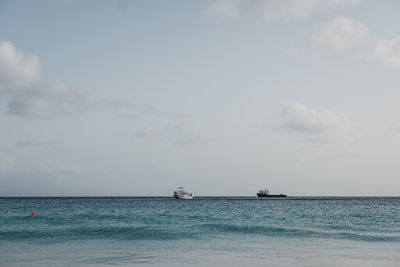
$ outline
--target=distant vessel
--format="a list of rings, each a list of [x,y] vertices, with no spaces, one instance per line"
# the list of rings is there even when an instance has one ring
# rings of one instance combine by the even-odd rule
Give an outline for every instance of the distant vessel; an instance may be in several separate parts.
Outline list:
[[[259,192],[257,194],[258,197],[287,197],[287,195],[283,194],[270,194],[268,190],[265,188],[266,189],[259,190]]]
[[[194,196],[192,192],[190,191],[185,190],[183,187],[178,187],[176,191],[174,191],[174,195],[173,195],[175,199],[193,199]]]

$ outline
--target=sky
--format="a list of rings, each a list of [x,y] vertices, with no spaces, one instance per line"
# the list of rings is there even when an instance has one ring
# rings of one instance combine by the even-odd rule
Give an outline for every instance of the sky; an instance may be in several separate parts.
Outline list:
[[[259,189],[267,187],[271,193],[284,193],[292,196],[400,196],[400,17],[400,2],[393,0],[261,0],[79,1],[75,0],[41,1],[3,1],[0,7],[0,196],[171,196],[176,187],[183,186],[200,196],[254,196]]]

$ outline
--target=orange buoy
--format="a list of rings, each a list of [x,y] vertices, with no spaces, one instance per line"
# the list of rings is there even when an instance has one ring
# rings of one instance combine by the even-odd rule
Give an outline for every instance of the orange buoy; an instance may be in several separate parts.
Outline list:
[[[36,215],[36,212],[32,212],[31,215],[34,216]]]

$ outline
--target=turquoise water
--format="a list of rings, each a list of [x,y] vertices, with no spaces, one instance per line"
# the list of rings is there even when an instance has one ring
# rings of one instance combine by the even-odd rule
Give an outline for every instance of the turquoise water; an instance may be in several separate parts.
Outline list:
[[[251,198],[222,198],[201,197],[191,200],[177,200],[170,198],[0,198],[0,266],[75,266],[120,265],[184,266],[188,264],[198,266],[219,266],[224,264],[243,266],[255,264],[263,266],[400,266],[400,198],[297,198],[273,199]],[[36,212],[37,216],[31,216],[32,211]]]

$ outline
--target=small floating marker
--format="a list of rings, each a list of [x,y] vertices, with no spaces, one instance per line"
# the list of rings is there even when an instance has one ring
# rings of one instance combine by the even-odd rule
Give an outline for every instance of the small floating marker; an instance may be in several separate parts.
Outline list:
[[[34,216],[36,215],[36,212],[32,212],[31,215]]]

